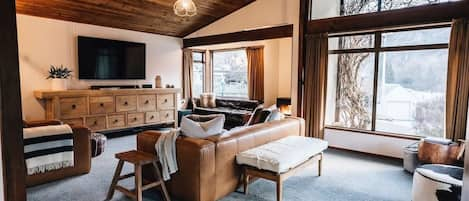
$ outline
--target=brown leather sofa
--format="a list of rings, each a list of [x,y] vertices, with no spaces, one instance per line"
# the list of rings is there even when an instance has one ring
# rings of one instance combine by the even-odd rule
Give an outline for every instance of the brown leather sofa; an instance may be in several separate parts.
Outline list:
[[[34,175],[26,175],[26,185],[29,187],[65,178],[89,173],[91,168],[91,146],[90,142],[91,132],[89,128],[78,126],[71,126],[74,134],[74,167],[65,168]],[[24,122],[24,127],[34,127],[52,125],[60,125],[63,123],[61,121],[53,120],[47,120],[43,121],[38,121]]]
[[[234,132],[228,136],[215,136],[205,139],[199,139],[187,137],[179,137],[176,142],[177,158],[179,171],[171,176],[171,180],[166,183],[172,196],[178,200],[191,201],[212,201],[221,199],[238,188],[240,176],[240,170],[235,161],[236,154],[241,152],[290,135],[299,135],[304,136],[304,120],[297,118],[288,118],[283,120],[264,123],[252,126],[245,129]],[[150,153],[155,154],[155,150],[154,146],[161,133],[157,131],[146,131],[137,136],[138,150]],[[146,180],[154,180],[152,167],[144,167],[143,173]]]

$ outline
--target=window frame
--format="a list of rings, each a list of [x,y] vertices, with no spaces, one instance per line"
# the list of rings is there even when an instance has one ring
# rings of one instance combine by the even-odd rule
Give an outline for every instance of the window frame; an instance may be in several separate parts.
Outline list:
[[[426,137],[412,134],[399,133],[380,131],[376,131],[377,101],[379,77],[380,57],[380,53],[387,52],[412,51],[419,50],[428,50],[449,49],[449,42],[447,43],[416,45],[410,45],[386,47],[382,47],[382,34],[386,33],[433,29],[451,27],[451,24],[448,22],[439,24],[405,27],[362,32],[339,34],[330,34],[328,38],[338,38],[346,36],[351,36],[373,34],[374,36],[374,44],[373,48],[364,48],[336,50],[329,50],[328,55],[335,54],[360,53],[373,53],[374,55],[373,93],[372,102],[371,127],[370,130],[330,125],[325,124],[325,128],[330,129],[353,132],[377,135],[379,136],[392,137],[415,140],[424,138]],[[337,119],[337,111],[334,111],[334,119]],[[336,88],[335,93],[340,93]],[[339,80],[339,74],[337,74],[337,80]]]
[[[210,62],[211,84],[211,92],[214,93],[215,93],[214,88],[214,75],[215,71],[214,68],[214,53],[221,52],[227,52],[243,50],[247,53],[247,47],[240,47],[238,48],[234,48],[218,49],[210,50],[210,57],[212,62]],[[246,97],[242,97],[224,96],[218,96],[221,98],[239,100],[248,100],[249,98],[249,92],[247,92],[247,96]],[[249,73],[247,68],[246,76],[249,81]]]
[[[206,67],[207,59],[206,55],[206,51],[204,50],[192,50],[192,64],[197,63],[202,64],[203,68],[202,69],[202,77],[204,78],[202,81],[202,93],[205,93],[205,85]],[[195,53],[200,53],[202,56],[202,60],[195,60],[193,56],[194,54]],[[192,78],[192,82],[193,82],[191,87],[195,86],[194,85],[194,73],[193,73]],[[192,65],[192,72],[195,72],[194,69],[194,65]],[[193,91],[193,87],[191,90]]]

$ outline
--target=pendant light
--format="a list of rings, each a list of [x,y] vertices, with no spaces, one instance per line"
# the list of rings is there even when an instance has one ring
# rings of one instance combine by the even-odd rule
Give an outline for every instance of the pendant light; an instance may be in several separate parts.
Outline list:
[[[191,17],[196,15],[197,13],[197,8],[193,0],[177,0],[174,4],[173,10],[176,15],[182,17]]]

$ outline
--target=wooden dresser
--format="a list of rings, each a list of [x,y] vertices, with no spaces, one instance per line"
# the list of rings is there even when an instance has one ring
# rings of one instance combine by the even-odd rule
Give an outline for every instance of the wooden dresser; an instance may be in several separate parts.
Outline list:
[[[94,131],[100,131],[122,129],[141,126],[159,124],[173,124],[177,127],[177,95],[182,90],[178,89],[121,89],[119,90],[78,90],[56,91],[35,91],[34,93],[36,98],[45,101],[46,108],[46,119],[58,119],[68,124],[81,125],[87,126]]]

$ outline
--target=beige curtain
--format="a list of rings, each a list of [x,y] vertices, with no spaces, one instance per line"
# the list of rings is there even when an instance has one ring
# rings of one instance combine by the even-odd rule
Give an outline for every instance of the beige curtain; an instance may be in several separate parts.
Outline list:
[[[250,47],[246,49],[247,53],[248,65],[248,84],[249,82],[248,88],[249,98],[252,100],[257,100],[264,101],[264,51],[263,47]]]
[[[446,134],[447,138],[456,141],[460,139],[465,139],[468,106],[469,90],[469,19],[458,19],[453,21],[451,36],[449,47],[449,61],[448,70],[446,116]]]
[[[182,94],[184,99],[187,99],[192,97],[192,83],[193,71],[192,64],[193,66],[192,50],[188,49],[184,49],[183,52],[183,94]]]
[[[305,119],[306,125],[306,135],[310,137],[320,138],[324,138],[324,127],[325,111],[326,93],[327,75],[328,53],[328,34],[324,33],[307,36],[305,40],[306,48],[305,60],[304,96],[303,100],[304,106],[303,116]]]

